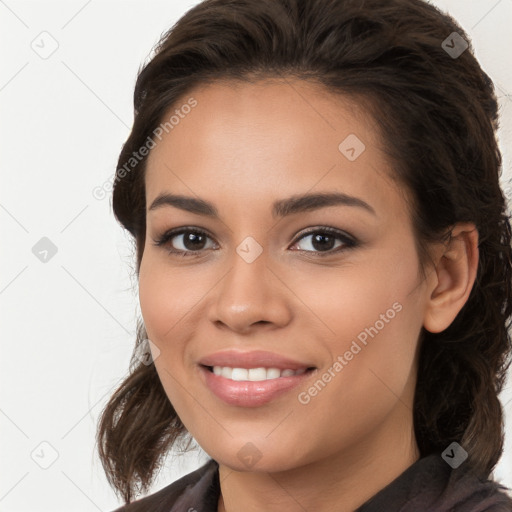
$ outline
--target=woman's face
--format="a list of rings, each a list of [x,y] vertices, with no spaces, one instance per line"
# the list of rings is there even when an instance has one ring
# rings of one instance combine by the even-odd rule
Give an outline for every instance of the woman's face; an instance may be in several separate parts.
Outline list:
[[[398,450],[415,446],[412,419],[418,338],[423,322],[428,290],[420,278],[411,221],[403,195],[386,175],[391,171],[372,119],[348,100],[330,95],[318,86],[304,81],[268,81],[255,84],[216,84],[196,89],[165,116],[178,115],[148,156],[146,180],[147,233],[139,277],[139,292],[142,315],[155,357],[155,365],[167,395],[185,426],[206,452],[218,462],[242,471],[253,467],[263,471],[286,470],[331,457],[375,458],[395,445]],[[187,227],[161,245],[155,244],[167,231]],[[338,199],[321,202],[316,194],[339,194]],[[187,196],[182,202],[159,199],[166,195]],[[314,198],[291,201],[310,194]],[[206,366],[224,367],[212,372]],[[186,251],[184,256],[169,251]]]

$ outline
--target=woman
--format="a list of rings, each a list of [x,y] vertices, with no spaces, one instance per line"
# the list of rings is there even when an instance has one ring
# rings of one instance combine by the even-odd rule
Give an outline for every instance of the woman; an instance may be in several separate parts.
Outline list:
[[[113,196],[114,215],[135,239],[141,316],[131,372],[104,409],[98,429],[99,453],[110,482],[124,501],[123,511],[406,511],[512,511],[508,490],[488,478],[503,450],[503,416],[498,398],[510,361],[511,341],[506,329],[511,315],[511,229],[499,180],[501,157],[496,141],[497,105],[492,82],[473,57],[467,35],[452,19],[420,0],[208,0],[194,7],[163,37],[152,60],[140,71],[135,89],[135,125],[120,154]],[[194,438],[211,458],[204,466],[152,495],[134,501],[140,491],[147,491],[164,456],[178,442]]]

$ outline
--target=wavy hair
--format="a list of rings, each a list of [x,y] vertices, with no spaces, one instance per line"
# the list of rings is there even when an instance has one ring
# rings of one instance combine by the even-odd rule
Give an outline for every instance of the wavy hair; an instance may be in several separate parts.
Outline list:
[[[469,298],[451,325],[441,333],[431,333],[422,328],[419,364],[413,411],[414,429],[421,456],[444,450],[454,440],[469,453],[468,462],[476,473],[486,479],[503,454],[503,413],[499,398],[510,362],[511,340],[508,328],[511,315],[512,266],[511,227],[505,198],[500,187],[501,157],[497,142],[498,106],[493,84],[476,59],[466,32],[450,17],[422,0],[205,0],[191,9],[159,40],[151,59],[140,68],[134,89],[134,126],[120,153],[113,189],[113,208],[116,219],[134,237],[138,276],[146,234],[145,174],[146,156],[127,171],[126,163],[143,146],[176,102],[196,86],[217,81],[246,81],[289,76],[325,85],[326,91],[351,97],[367,108],[381,132],[393,169],[393,176],[412,197],[410,205],[421,270],[428,260],[430,242],[446,240],[456,222],[474,222],[479,234],[479,260],[476,280]],[[137,494],[148,490],[167,452],[181,439],[191,439],[164,391],[153,364],[146,365],[135,356],[148,336],[139,320],[135,348],[128,375],[102,410],[97,432],[98,453],[110,484],[127,504]],[[470,46],[458,56],[448,54],[445,41],[455,48],[454,31]]]

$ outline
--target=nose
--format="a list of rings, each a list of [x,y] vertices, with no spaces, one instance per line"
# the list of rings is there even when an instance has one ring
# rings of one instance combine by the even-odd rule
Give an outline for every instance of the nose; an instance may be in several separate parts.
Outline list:
[[[214,289],[208,314],[210,321],[214,323],[220,328],[229,329],[242,334],[250,333],[258,324],[261,328],[270,329],[286,326],[291,320],[292,316],[290,292],[283,282],[283,278],[279,274],[279,269],[278,265],[269,266],[269,259],[264,249],[261,254],[252,262],[235,252],[230,261],[230,268]]]

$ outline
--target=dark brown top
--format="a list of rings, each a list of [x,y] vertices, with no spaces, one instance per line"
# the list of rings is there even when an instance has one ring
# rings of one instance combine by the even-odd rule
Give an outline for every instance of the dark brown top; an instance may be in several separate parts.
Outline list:
[[[512,500],[507,493],[511,490],[491,480],[480,480],[468,470],[465,463],[453,470],[443,459],[440,454],[432,454],[417,461],[394,480],[365,503],[354,512],[512,512]],[[218,464],[211,458],[206,464],[157,492],[115,510],[114,512],[216,512],[220,493]]]

